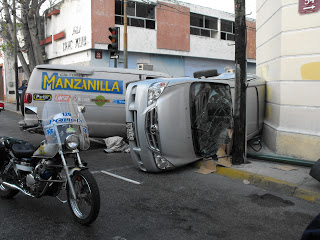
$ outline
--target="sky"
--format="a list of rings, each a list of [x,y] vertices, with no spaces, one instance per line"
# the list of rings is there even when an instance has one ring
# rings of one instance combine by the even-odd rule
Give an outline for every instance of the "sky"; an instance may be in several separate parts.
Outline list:
[[[197,5],[208,7],[219,10],[227,12],[234,13],[234,0],[178,0],[180,1]],[[250,14],[251,12],[251,15],[248,15],[248,17],[256,19],[256,0],[246,0],[246,14]]]

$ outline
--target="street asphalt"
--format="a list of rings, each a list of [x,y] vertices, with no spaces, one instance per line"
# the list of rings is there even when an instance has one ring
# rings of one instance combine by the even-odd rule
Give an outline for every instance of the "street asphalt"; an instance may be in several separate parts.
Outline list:
[[[315,203],[320,204],[320,182],[313,178],[309,174],[311,168],[303,166],[285,164],[249,158],[247,159],[250,164],[235,165],[227,168],[227,167],[218,165],[215,174],[222,175],[233,179],[237,179],[249,184],[255,185],[267,190],[271,190],[306,200]],[[16,110],[16,105],[8,102],[5,106],[6,110],[20,114],[22,112]],[[203,160],[193,163],[193,167],[202,168]],[[97,143],[91,142],[93,146],[97,146]],[[249,152],[253,150],[248,147]],[[272,155],[276,155],[273,152]],[[269,151],[268,149],[264,151]]]
[[[306,201],[289,194],[284,194],[276,188],[267,189],[254,177],[249,178],[249,174],[260,174],[261,168],[269,167],[285,175],[298,170],[289,171],[281,165],[280,169],[272,163],[267,163],[257,168],[257,173],[253,171],[256,161],[252,160],[250,164],[241,165],[236,167],[226,168],[219,167],[216,173],[207,174],[195,173],[200,169],[198,165],[193,164],[171,171],[156,174],[139,171],[133,166],[130,155],[126,153],[106,153],[102,150],[106,147],[94,142],[91,149],[80,153],[82,159],[88,163],[89,169],[96,179],[100,189],[101,201],[101,209],[98,219],[89,227],[84,227],[72,221],[72,217],[67,204],[61,204],[56,199],[49,197],[34,199],[19,193],[13,200],[1,200],[0,210],[3,221],[0,222],[0,239],[73,239],[152,240],[173,239],[177,240],[220,239],[242,239],[246,240],[261,239],[300,239],[305,228],[319,212],[319,205],[314,202]],[[17,124],[22,115],[10,111],[0,113],[0,135],[10,136],[26,140],[36,145],[41,142],[44,136],[20,131]],[[263,175],[263,179],[269,178],[280,179]],[[65,197],[62,192],[61,198]]]

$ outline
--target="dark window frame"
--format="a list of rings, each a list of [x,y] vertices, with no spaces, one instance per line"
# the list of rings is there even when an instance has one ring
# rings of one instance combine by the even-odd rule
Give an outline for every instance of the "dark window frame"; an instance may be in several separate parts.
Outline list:
[[[235,41],[235,22],[233,21],[228,20],[224,19],[221,19],[220,22],[221,27],[221,31],[219,32],[221,32],[220,37],[222,40]],[[230,28],[232,29],[222,29],[223,23],[227,24],[231,23],[231,26],[225,26]]]
[[[218,30],[218,25],[219,19],[215,17],[204,15],[196,13],[190,12],[190,34],[193,35],[201,36],[206,37],[216,38],[216,37]],[[214,21],[216,22],[212,24],[208,24],[211,22],[210,21]],[[216,25],[213,27],[207,27],[211,25]],[[199,24],[196,23],[198,22]]]
[[[220,40],[235,41],[235,25],[234,21],[231,20],[221,19],[214,17],[191,12],[190,13],[190,35],[193,35],[214,38],[218,38],[218,37],[220,33]],[[219,23],[220,25],[220,32],[219,29]]]
[[[150,29],[156,29],[156,13],[155,9],[156,5],[152,4],[147,4],[131,1],[133,2],[128,2],[132,5],[131,8],[131,13],[129,9],[129,15],[128,13],[128,9],[127,7],[128,22],[128,26],[145,28]],[[122,4],[123,0],[115,0],[116,7],[115,10],[115,24],[120,25],[124,25]],[[146,9],[143,10],[141,9],[137,10],[137,5],[139,6],[140,5]],[[148,17],[143,17],[144,13]]]

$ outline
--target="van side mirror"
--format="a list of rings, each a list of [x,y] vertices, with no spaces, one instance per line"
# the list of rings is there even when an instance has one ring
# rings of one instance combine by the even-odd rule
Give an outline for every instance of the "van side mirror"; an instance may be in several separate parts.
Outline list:
[[[85,106],[78,106],[78,111],[82,113],[86,112],[85,111]]]

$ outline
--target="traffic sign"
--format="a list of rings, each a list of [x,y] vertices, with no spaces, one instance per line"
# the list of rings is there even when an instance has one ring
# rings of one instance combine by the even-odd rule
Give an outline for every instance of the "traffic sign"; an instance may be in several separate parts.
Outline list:
[[[311,13],[318,12],[320,8],[320,0],[299,0],[299,13],[302,14],[307,14]]]

